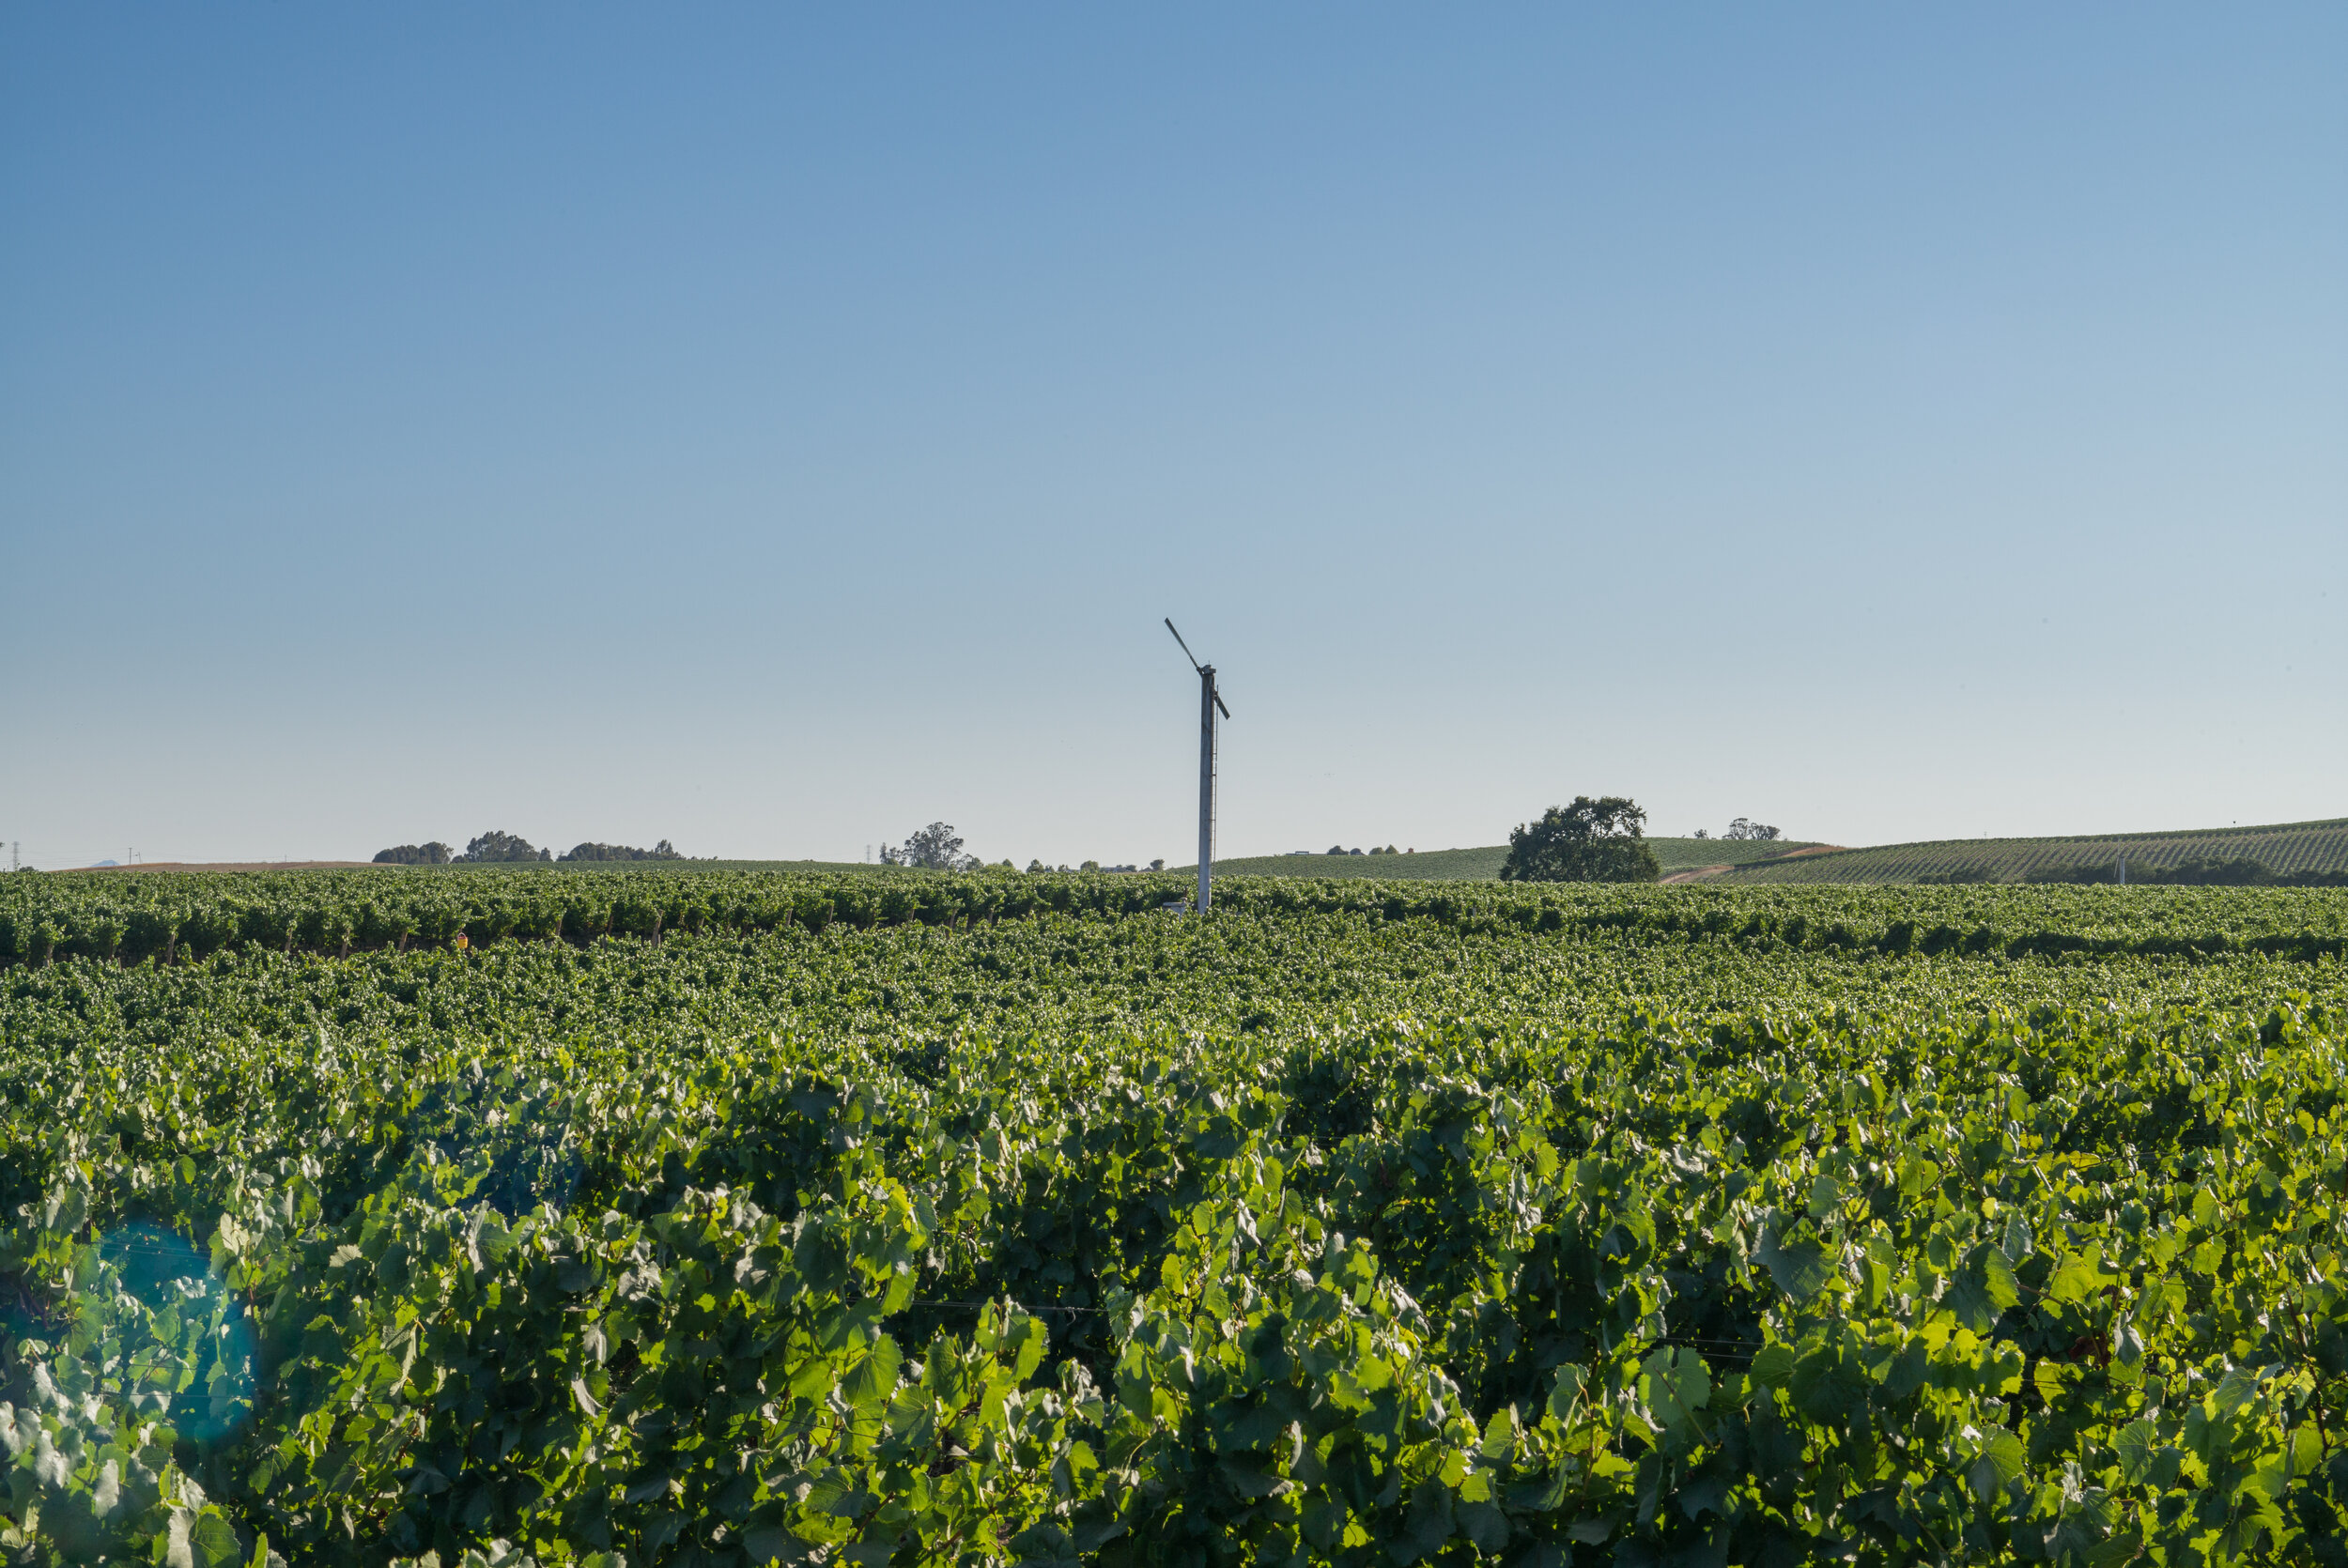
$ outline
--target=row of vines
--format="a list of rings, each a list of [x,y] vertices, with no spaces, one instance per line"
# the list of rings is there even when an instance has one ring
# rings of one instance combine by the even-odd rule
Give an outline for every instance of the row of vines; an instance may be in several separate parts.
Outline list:
[[[1058,913],[1122,918],[1181,906],[1188,884],[1173,876],[626,871],[552,876],[507,871],[411,873],[396,870],[115,878],[16,876],[0,880],[0,963],[39,964],[63,957],[168,963],[238,946],[331,954],[558,939],[579,945],[614,936],[657,941],[670,932],[919,925],[958,927]],[[1460,930],[1662,938],[1721,937],[1793,948],[1990,956],[2259,954],[2307,961],[2348,956],[2348,902],[2321,890],[2153,888],[1753,889],[1581,887],[1254,877],[1226,880],[1217,904],[1236,914],[1352,913],[1387,920],[1429,919]]]

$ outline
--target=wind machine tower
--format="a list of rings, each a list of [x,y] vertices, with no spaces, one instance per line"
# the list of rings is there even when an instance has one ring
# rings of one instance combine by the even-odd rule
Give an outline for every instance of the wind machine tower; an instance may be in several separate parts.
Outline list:
[[[1203,915],[1209,911],[1214,842],[1215,803],[1218,766],[1217,715],[1231,716],[1217,691],[1215,667],[1198,664],[1168,616],[1165,623],[1194,667],[1201,681],[1198,840],[1197,912]]]

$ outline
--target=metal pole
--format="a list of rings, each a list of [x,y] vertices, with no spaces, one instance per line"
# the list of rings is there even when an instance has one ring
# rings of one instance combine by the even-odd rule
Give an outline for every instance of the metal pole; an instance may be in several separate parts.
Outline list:
[[[1211,904],[1214,763],[1215,689],[1213,666],[1200,669],[1202,693],[1198,852],[1197,910],[1201,915],[1207,913]]]

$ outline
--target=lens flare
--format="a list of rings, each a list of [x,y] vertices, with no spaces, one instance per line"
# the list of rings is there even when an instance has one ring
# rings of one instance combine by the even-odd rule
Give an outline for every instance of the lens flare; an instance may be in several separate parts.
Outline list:
[[[97,1243],[101,1268],[84,1288],[109,1298],[76,1302],[84,1318],[107,1321],[121,1353],[123,1395],[143,1416],[164,1422],[179,1437],[209,1446],[233,1436],[251,1420],[255,1382],[255,1334],[243,1304],[194,1245],[169,1230],[142,1221],[101,1234]]]

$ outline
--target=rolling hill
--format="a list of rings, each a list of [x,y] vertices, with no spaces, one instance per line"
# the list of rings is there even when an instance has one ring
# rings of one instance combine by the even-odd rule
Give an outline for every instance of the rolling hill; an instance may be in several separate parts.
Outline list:
[[[2045,838],[1944,840],[1839,850],[1776,863],[1742,866],[1709,880],[1713,884],[1907,883],[1928,877],[2019,883],[2033,870],[2111,864],[2124,854],[2132,868],[2168,868],[2194,860],[2253,860],[2280,874],[2348,870],[2348,818],[2306,822],[2149,833]]]
[[[1797,841],[1749,841],[1649,838],[1667,878],[1699,880],[1713,885],[1909,883],[1926,879],[2020,882],[2035,871],[2112,863],[2124,854],[2132,869],[2168,869],[2189,861],[2255,861],[2280,874],[2348,870],[2348,818],[2306,822],[2146,833],[1930,841],[1848,849]],[[1295,854],[1218,860],[1218,875],[1496,881],[1505,845],[1392,855]]]

